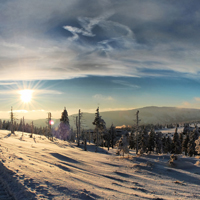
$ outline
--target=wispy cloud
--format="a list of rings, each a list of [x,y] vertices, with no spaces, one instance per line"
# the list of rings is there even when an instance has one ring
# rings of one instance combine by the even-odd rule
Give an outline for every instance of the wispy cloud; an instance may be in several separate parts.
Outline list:
[[[133,84],[130,83],[126,81],[118,80],[113,80],[112,82],[118,85],[119,85],[131,88],[135,89],[139,89],[140,87],[140,86]]]
[[[195,97],[195,101],[196,101],[200,102],[200,97]]]
[[[26,110],[13,110],[14,113],[28,113],[28,111]],[[11,112],[10,110],[9,112]]]
[[[132,77],[155,76],[164,76],[171,77],[174,73],[180,76],[192,78],[199,77],[199,58],[200,53],[199,46],[200,42],[198,32],[200,31],[199,22],[199,16],[196,10],[200,3],[193,4],[189,1],[183,3],[179,1],[175,4],[171,1],[164,2],[160,1],[147,1],[149,2],[127,0],[126,2],[117,2],[113,0],[95,1],[84,1],[84,7],[82,1],[76,0],[59,0],[54,2],[35,0],[31,1],[19,0],[7,2],[5,1],[0,2],[1,11],[0,16],[1,29],[0,38],[0,52],[1,58],[0,68],[1,80],[7,81],[7,86],[12,84],[7,80],[34,80],[69,79],[79,77],[85,77],[90,75],[101,76],[128,76]],[[190,8],[191,13],[187,15],[184,13]],[[0,83],[0,85],[6,85],[6,83]],[[161,70],[159,74],[157,70]]]
[[[95,35],[90,32],[92,31],[89,32],[85,30],[77,28],[78,27],[67,26],[63,26],[63,28],[67,30],[73,34],[73,35],[72,39],[75,40],[77,40],[79,38],[78,34],[82,34],[83,36],[94,37]]]
[[[0,85],[4,86],[5,84],[5,86],[8,85],[17,85],[17,82],[0,82]]]
[[[45,94],[58,95],[63,94],[62,92],[55,90],[40,89],[34,89],[36,90],[31,90],[32,93],[39,94]],[[23,90],[0,90],[0,95],[6,95],[17,94],[21,94],[21,91]]]
[[[110,96],[106,96],[99,94],[97,94],[93,96],[94,99],[106,101],[113,101],[114,99]]]
[[[34,90],[33,92],[39,94],[48,94],[57,95],[64,94],[62,92],[55,90],[46,90],[48,89],[44,90],[40,89],[41,90],[36,89],[38,90]]]
[[[16,90],[0,90],[0,95],[5,95],[16,94],[20,91]]]
[[[179,106],[177,107],[186,108],[196,108],[200,109],[200,97],[194,97],[191,101],[187,101],[181,102],[183,103]]]

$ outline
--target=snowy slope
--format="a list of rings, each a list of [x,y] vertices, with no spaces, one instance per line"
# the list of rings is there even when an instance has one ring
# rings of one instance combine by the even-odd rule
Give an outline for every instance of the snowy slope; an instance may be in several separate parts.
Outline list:
[[[16,185],[12,184],[12,190],[19,199],[112,199],[200,199],[200,193],[199,189],[200,181],[200,171],[199,158],[188,158],[181,156],[172,168],[168,165],[169,155],[146,155],[139,157],[135,157],[135,152],[131,152],[129,157],[123,158],[115,155],[115,149],[108,151],[105,149],[99,149],[99,153],[94,152],[94,145],[89,145],[87,152],[73,144],[64,141],[56,140],[53,143],[43,136],[34,135],[34,138],[30,138],[28,133],[23,134],[17,131],[15,135],[11,135],[9,131],[0,130],[0,157],[3,165],[9,169],[9,173],[5,174],[11,179],[15,179]],[[0,167],[1,175],[3,169]]]

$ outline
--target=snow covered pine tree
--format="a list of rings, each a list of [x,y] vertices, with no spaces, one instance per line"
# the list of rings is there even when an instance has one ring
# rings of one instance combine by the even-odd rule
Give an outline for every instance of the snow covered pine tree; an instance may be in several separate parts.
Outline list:
[[[60,123],[57,129],[54,130],[54,137],[58,138],[62,140],[70,140],[71,138],[71,134],[68,115],[66,108],[65,106],[63,113],[62,111],[62,113],[60,121]]]
[[[100,137],[99,139],[99,134],[104,134],[106,129],[106,124],[105,122],[101,117],[99,113],[99,106],[96,110],[94,122],[92,124],[96,126],[95,128],[96,130],[96,150],[97,152],[97,148],[99,145],[99,141]]]
[[[129,144],[127,140],[127,136],[122,135],[122,136],[118,142],[117,144],[117,148],[118,146],[116,154],[119,155],[120,155],[121,151],[123,156],[123,158],[125,153],[128,154],[129,152],[129,147],[128,149]]]

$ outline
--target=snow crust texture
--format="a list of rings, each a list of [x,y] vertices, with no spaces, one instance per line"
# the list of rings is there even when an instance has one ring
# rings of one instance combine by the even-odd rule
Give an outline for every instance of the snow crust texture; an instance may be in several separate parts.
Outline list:
[[[116,149],[111,149],[109,152],[104,148],[99,149],[98,153],[95,153],[95,146],[92,144],[88,145],[88,151],[84,151],[81,147],[79,148],[73,143],[56,139],[52,142],[44,136],[34,135],[31,139],[28,133],[16,132],[14,136],[9,131],[0,130],[0,157],[1,161],[0,168],[0,176],[9,187],[15,199],[25,200],[26,199],[53,199],[58,200],[63,199],[113,199],[111,200],[119,199],[172,199],[200,199],[200,172],[199,157],[191,157],[179,156],[177,160],[172,164],[169,163],[170,155],[163,154],[159,155],[153,154],[150,155],[136,156],[134,151],[130,151],[129,157],[126,153],[124,158],[120,156],[116,156]]]

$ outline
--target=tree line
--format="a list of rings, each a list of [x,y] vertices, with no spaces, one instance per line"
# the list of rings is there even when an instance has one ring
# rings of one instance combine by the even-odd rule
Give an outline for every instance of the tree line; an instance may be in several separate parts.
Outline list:
[[[184,151],[185,155],[192,156],[197,154],[199,146],[197,141],[199,137],[198,126],[190,132],[187,128],[181,133],[177,132],[178,124],[173,135],[173,137],[155,131],[155,129],[164,127],[161,125],[153,125],[141,126],[137,129],[133,127],[124,128],[121,135],[117,131],[113,124],[112,124],[110,128],[106,129],[106,123],[101,117],[99,112],[99,108],[97,108],[92,124],[94,125],[94,130],[84,130],[81,126],[81,115],[79,109],[79,120],[76,120],[76,130],[72,130],[70,127],[68,115],[66,108],[65,107],[61,114],[60,123],[57,127],[51,127],[51,123],[50,119],[46,121],[48,125],[45,127],[38,127],[34,126],[33,121],[31,124],[25,123],[24,118],[20,119],[20,122],[13,121],[13,125],[10,121],[0,120],[0,129],[11,130],[12,127],[14,131],[19,131],[24,132],[33,133],[46,136],[53,141],[53,137],[61,139],[75,142],[75,139],[79,147],[81,141],[85,146],[85,150],[87,150],[87,142],[93,142],[96,146],[96,151],[98,150],[98,146],[104,146],[108,148],[112,147],[113,149],[116,145],[118,148],[118,155],[122,150],[123,154],[128,152],[128,149],[138,149],[140,154],[145,153],[153,153],[151,152],[161,153],[182,154]],[[172,123],[169,127],[173,127]]]

